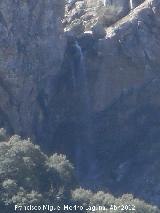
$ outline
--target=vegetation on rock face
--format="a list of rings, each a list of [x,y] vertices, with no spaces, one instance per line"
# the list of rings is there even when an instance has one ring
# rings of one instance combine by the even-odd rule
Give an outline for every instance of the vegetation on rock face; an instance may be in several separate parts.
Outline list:
[[[69,161],[67,160],[65,156],[55,154],[54,156],[48,157],[40,150],[39,146],[35,145],[29,140],[22,140],[20,136],[15,135],[6,141],[0,143],[0,187],[1,191],[0,196],[0,209],[7,209],[6,212],[11,212],[10,208],[13,210],[14,205],[27,205],[31,204],[34,205],[47,204],[51,203],[57,205],[67,199],[68,199],[70,193],[68,192],[74,183],[73,168]]]
[[[92,211],[99,212],[101,211],[95,209],[95,206],[104,206],[109,208],[113,205],[135,205],[136,211],[138,213],[157,213],[160,211],[156,208],[146,204],[142,201],[135,199],[130,195],[125,195],[120,198],[115,199],[112,195],[102,192],[94,193],[88,190],[85,190],[81,188],[75,190],[76,182],[74,175],[74,169],[71,163],[62,155],[55,154],[49,157],[42,152],[39,146],[33,144],[30,140],[22,140],[20,136],[15,135],[10,138],[6,136],[6,130],[0,129],[0,192],[0,211],[4,213],[9,213],[13,211],[15,205],[21,206],[50,204],[56,206],[66,204],[72,205],[76,203],[83,206],[85,210],[90,206],[92,206]],[[90,212],[90,210],[86,211],[80,211],[83,212]]]
[[[129,12],[128,9],[126,12],[127,5],[125,9],[124,8],[121,4],[112,4],[106,3],[108,4],[104,6],[103,1],[95,0],[97,1],[80,1],[76,0],[68,3],[66,7],[66,11],[64,20],[65,26],[65,30],[71,32],[76,35],[82,34],[85,31],[89,31],[93,30],[94,34],[94,27],[98,25],[104,26],[102,27],[105,28],[113,24],[114,23]]]
[[[81,189],[77,189],[71,193],[74,200],[80,203],[84,206],[88,207],[88,206],[92,207],[93,211],[95,208],[95,212],[99,213],[100,212],[115,212],[119,213],[124,212],[146,213],[156,213],[160,212],[160,210],[153,206],[146,204],[145,202],[138,199],[134,199],[134,197],[130,194],[126,194],[119,198],[116,198],[111,195],[112,194],[102,192],[102,191],[96,193],[92,193],[91,191],[80,188]],[[101,211],[100,207],[107,207],[105,208],[109,210],[108,211],[106,210]],[[87,212],[91,212],[89,209]]]

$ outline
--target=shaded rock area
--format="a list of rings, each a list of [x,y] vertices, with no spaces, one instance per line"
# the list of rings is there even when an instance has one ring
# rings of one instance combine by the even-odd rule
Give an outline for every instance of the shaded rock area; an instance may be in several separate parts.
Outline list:
[[[49,102],[52,89],[53,80],[59,71],[62,63],[65,46],[65,42],[61,20],[64,14],[64,6],[65,2],[61,0],[54,1],[50,0],[46,1],[40,0],[31,1],[33,0],[26,1],[2,0],[0,3],[0,74],[0,110],[1,112],[0,125],[6,127],[11,132],[16,132],[25,136],[30,136],[36,138],[37,133],[43,131],[40,127],[43,122],[46,115],[47,107]]]
[[[93,147],[96,152],[94,152],[94,164],[98,165],[95,171],[95,180],[91,184],[90,188],[106,189],[117,195],[125,193],[132,193],[139,197],[157,205],[160,203],[159,196],[159,137],[159,93],[160,41],[159,33],[160,19],[159,17],[160,5],[159,1],[153,0],[142,2],[125,16],[108,27],[104,27],[106,34],[103,38],[97,38],[92,32],[81,33],[77,38],[82,48],[86,62],[87,74],[89,91],[91,102],[91,107],[94,137]]]
[[[115,194],[132,193],[136,196],[146,200],[159,206],[160,201],[159,196],[160,191],[159,186],[160,177],[159,172],[159,167],[160,163],[159,154],[160,145],[159,141],[160,133],[159,125],[160,113],[160,97],[159,95],[160,81],[158,78],[149,82],[137,89],[131,89],[122,93],[115,103],[106,110],[97,114],[94,118],[95,128],[97,140],[99,142],[97,146],[97,159],[99,159],[99,166],[104,172],[102,176],[102,187],[105,185],[108,190]]]

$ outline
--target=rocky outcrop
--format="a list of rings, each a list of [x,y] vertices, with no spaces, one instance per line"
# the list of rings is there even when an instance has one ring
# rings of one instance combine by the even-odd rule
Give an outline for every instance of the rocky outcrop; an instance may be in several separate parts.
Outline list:
[[[127,16],[120,20],[116,23],[110,27],[106,29],[106,38],[98,40],[96,44],[97,54],[93,56],[94,55],[87,56],[87,65],[91,91],[94,110],[99,111],[103,110],[113,102],[121,93],[121,92],[133,87],[138,87],[143,84],[147,81],[159,75],[159,69],[160,63],[159,59],[160,45],[159,28],[160,24],[159,15],[159,1],[146,1],[134,10]]]
[[[87,72],[88,85],[90,97],[94,140],[90,152],[94,150],[94,159],[92,155],[93,165],[98,168],[90,177],[90,184],[103,189],[105,188],[116,194],[127,193],[132,193],[139,197],[157,205],[160,203],[159,196],[159,150],[159,144],[158,140],[159,136],[159,98],[159,71],[160,63],[159,59],[160,55],[160,5],[159,0],[147,0],[135,8],[127,15],[113,24],[109,27],[105,27],[106,36],[98,38],[91,32],[87,32],[78,36],[77,39],[82,49],[85,60]],[[87,152],[83,152],[82,157],[86,161]],[[74,128],[77,125],[72,125],[72,131],[76,132]],[[75,70],[80,71],[76,66]]]
[[[38,127],[45,117],[45,111],[49,101],[52,88],[52,81],[59,71],[63,60],[65,46],[65,42],[61,20],[64,14],[64,0],[58,0],[54,1],[50,0],[46,1],[42,0],[28,1],[1,0],[0,5],[0,61],[0,110],[1,114],[0,119],[0,125],[5,127],[11,131],[27,136],[33,136],[38,131]]]
[[[75,35],[79,35],[85,31],[93,30],[92,29],[95,25],[99,25],[105,27],[107,27],[111,25],[120,19],[125,16],[132,10],[145,1],[143,0],[94,0],[96,1],[88,0],[75,0],[67,4],[66,9],[65,17],[64,21],[65,25],[65,30],[71,32]]]
[[[160,102],[159,89],[160,83],[159,79],[160,63],[159,59],[160,55],[160,2],[157,0],[148,0],[137,7],[126,16],[108,28],[106,28],[106,37],[93,42],[89,47],[93,50],[89,52],[88,47],[83,49],[86,55],[86,60],[89,85],[93,109],[93,117],[95,142],[97,149],[96,158],[102,173],[98,185],[102,184],[102,188],[105,186],[115,194],[128,192],[146,200],[159,206],[160,201],[159,196],[160,191],[159,184],[159,136],[159,120]],[[113,162],[109,166],[108,162]]]
[[[160,145],[159,142],[160,133],[159,129],[160,109],[160,96],[159,92],[160,86],[160,79],[158,78],[149,82],[137,89],[131,89],[122,93],[119,99],[107,109],[101,113],[97,113],[94,119],[96,140],[98,144],[97,154],[97,158],[99,162],[99,166],[103,172],[101,179],[101,183],[103,187],[105,186],[115,194],[131,193],[138,197],[156,205],[159,206],[160,202],[159,193],[160,193],[159,180],[159,163],[160,165],[159,150]],[[113,162],[109,164],[108,162]]]

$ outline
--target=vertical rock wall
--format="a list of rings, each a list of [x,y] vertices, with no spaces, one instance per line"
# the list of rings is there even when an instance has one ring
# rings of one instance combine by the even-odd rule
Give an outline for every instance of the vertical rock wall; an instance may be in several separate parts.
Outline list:
[[[45,108],[48,104],[50,98],[52,81],[59,71],[62,63],[65,46],[65,40],[63,36],[63,31],[61,21],[64,14],[64,0],[17,0],[2,0],[0,3],[0,113],[0,125],[8,127],[10,131],[12,131],[24,135],[32,136],[38,127],[37,125],[43,121],[45,114]]]
[[[98,40],[96,48],[97,50],[97,55],[92,55],[88,57],[88,70],[91,88],[91,92],[93,99],[93,103],[94,109],[99,111],[103,110],[117,99],[121,93],[126,91],[131,88],[136,88],[142,85],[151,79],[156,77],[159,73],[159,65],[160,67],[159,58],[160,47],[159,26],[159,10],[158,1],[146,1],[134,10],[127,16],[120,20],[112,26],[106,29],[106,38]]]

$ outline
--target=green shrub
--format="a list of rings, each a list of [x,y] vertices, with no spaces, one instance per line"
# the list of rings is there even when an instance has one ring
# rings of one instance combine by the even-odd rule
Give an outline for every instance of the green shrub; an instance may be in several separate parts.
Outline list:
[[[68,204],[68,205],[77,203],[85,208],[89,206],[104,206],[109,209],[113,205],[117,206],[130,204],[135,205],[136,213],[158,213],[160,210],[137,199],[134,199],[132,195],[124,195],[118,199],[109,194],[102,191],[95,193],[91,191],[80,188],[72,190],[75,186],[74,168],[64,155],[53,154],[50,158],[42,152],[39,146],[33,144],[30,139],[24,140],[19,136],[15,135],[5,141],[0,143],[0,212],[5,213],[12,213],[15,205],[34,205],[49,204],[57,206],[58,205]],[[103,212],[98,210],[94,209],[96,213]],[[119,213],[122,212],[118,210],[115,212]],[[83,213],[87,211],[79,211]],[[106,211],[110,213],[114,211]],[[131,211],[123,211],[127,213]]]
[[[69,161],[67,160],[65,156],[55,154],[49,158],[41,151],[39,146],[35,145],[29,140],[22,140],[20,136],[14,135],[5,142],[0,142],[0,190],[0,209],[2,209],[2,206],[7,206],[7,209],[13,208],[13,205],[17,204],[26,205],[42,203],[56,203],[62,202],[62,198],[66,200],[68,199],[69,191],[67,184],[73,183],[73,167]]]
[[[85,206],[98,207],[104,207],[108,210],[104,211],[97,210],[93,211],[97,213],[102,212],[115,212],[119,213],[124,212],[147,213],[159,213],[160,211],[158,208],[147,204],[145,202],[138,199],[135,199],[132,195],[128,194],[121,196],[123,197],[117,198],[113,197],[111,194],[102,192],[102,191],[95,193],[90,192],[92,191],[85,190],[81,188],[73,191],[72,192],[72,199],[77,202],[80,203]],[[113,210],[114,206],[116,207],[120,206],[121,208],[120,210],[120,208],[116,210]],[[132,208],[134,209],[135,206],[135,209],[136,210],[131,211],[131,207]],[[130,210],[127,210],[127,209],[129,206],[130,204]],[[124,210],[122,211],[123,208],[124,206]],[[88,213],[90,212],[89,210]]]

